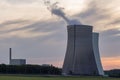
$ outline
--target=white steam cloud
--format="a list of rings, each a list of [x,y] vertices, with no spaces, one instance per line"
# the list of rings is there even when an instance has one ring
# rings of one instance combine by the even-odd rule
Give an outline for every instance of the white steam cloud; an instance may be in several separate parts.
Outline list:
[[[52,4],[50,1],[46,0],[44,0],[44,4],[46,5],[48,10],[53,14],[59,17],[60,17],[65,20],[65,22],[69,25],[80,24],[78,25],[82,24],[77,20],[75,19],[71,20],[67,17],[66,16],[66,15],[63,11],[64,8],[58,7],[58,2]]]

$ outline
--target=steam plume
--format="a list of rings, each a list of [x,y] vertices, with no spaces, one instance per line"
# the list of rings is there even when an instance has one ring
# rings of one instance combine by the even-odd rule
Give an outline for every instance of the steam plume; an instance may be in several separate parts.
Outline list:
[[[51,4],[51,2],[47,0],[44,0],[44,4],[46,5],[48,10],[53,14],[59,17],[60,17],[65,20],[65,21],[68,25],[81,24],[78,20],[70,20],[70,19],[66,17],[66,15],[63,11],[64,8],[58,7],[58,2]]]

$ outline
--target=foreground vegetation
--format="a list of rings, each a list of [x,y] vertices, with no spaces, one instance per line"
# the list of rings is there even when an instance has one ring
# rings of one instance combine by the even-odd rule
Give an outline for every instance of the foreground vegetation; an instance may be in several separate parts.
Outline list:
[[[120,80],[120,78],[115,78],[101,77],[70,77],[56,76],[34,76],[30,75],[32,76],[20,75],[15,75],[17,76],[13,75],[8,75],[4,76],[6,75],[1,75],[0,78],[0,80]]]
[[[61,73],[61,69],[51,65],[10,65],[0,64],[0,74],[37,74],[41,75],[39,74],[44,75],[44,74],[47,75],[60,75]]]
[[[34,74],[35,75],[61,75],[62,71],[62,69],[51,65],[10,65],[0,64],[0,74],[17,74],[15,75],[19,74],[32,75]],[[109,76],[110,77],[119,77],[120,79],[120,69],[115,69],[113,70],[105,71],[105,75]]]

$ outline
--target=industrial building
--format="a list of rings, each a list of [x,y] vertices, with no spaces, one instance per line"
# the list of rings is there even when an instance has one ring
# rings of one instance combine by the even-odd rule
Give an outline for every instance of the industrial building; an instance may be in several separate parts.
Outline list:
[[[98,43],[99,37],[99,33],[95,33],[91,30],[93,30],[93,27],[92,26],[84,25],[70,25],[68,26],[67,27],[68,37],[67,48],[64,62],[63,67],[62,74],[65,75],[104,75],[103,69],[101,63],[100,59]]]
[[[10,52],[9,55],[10,53],[9,58],[9,64],[12,65],[25,65],[26,64],[26,60],[24,59],[12,59],[12,48],[9,49]]]

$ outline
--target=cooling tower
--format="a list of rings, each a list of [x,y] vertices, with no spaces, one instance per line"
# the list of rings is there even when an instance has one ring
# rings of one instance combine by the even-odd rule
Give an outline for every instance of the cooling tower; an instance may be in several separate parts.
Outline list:
[[[92,30],[92,26],[82,25],[69,25],[68,27],[67,25],[68,36],[67,49],[64,62],[63,67],[63,75],[102,75],[104,74],[102,68],[100,61],[100,58],[98,48],[98,35],[94,33],[93,35]]]
[[[99,75],[104,75],[104,74],[101,62],[100,58],[99,49],[99,44],[98,46],[99,42],[99,33],[93,33],[93,39],[92,37],[93,41],[92,39],[93,43],[93,47],[94,53],[96,64],[98,69]]]

